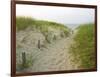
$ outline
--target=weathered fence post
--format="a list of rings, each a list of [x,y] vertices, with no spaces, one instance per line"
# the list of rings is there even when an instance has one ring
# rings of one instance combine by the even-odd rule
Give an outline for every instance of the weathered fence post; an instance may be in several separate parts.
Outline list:
[[[74,33],[73,29],[72,31],[72,35]]]
[[[53,40],[54,40],[58,39],[56,37],[56,35],[54,35]]]
[[[26,66],[25,67],[26,63],[26,53],[24,52],[22,52],[22,65],[24,69]]]
[[[38,47],[40,50],[40,40],[38,40]]]

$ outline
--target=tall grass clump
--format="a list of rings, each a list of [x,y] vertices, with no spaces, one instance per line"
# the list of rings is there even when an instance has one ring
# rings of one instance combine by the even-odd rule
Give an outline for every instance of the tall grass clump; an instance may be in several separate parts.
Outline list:
[[[80,63],[80,67],[83,68],[94,68],[95,66],[95,47],[94,32],[94,24],[82,24],[84,25],[80,25],[77,29],[78,29],[74,39],[75,43],[73,44],[71,48],[71,52],[74,56],[74,60],[77,64],[79,62]]]
[[[34,19],[33,19],[29,17],[16,17],[16,26],[17,30],[22,30],[28,27],[28,26],[32,26],[34,22]]]

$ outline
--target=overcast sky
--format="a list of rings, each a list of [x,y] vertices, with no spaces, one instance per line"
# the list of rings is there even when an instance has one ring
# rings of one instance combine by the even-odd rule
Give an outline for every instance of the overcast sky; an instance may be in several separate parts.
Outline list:
[[[27,16],[42,20],[45,20],[52,21],[64,24],[78,24],[87,23],[94,22],[94,9],[80,8],[63,7],[46,6],[32,5],[23,5],[17,4],[16,7],[16,15],[19,16]]]

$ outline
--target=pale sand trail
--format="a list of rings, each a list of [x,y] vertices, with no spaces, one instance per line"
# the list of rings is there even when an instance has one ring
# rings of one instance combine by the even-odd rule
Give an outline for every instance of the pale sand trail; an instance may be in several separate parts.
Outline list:
[[[53,44],[49,44],[48,43],[47,48],[44,48],[37,52],[42,53],[38,55],[38,57],[37,55],[33,64],[33,68],[32,66],[31,71],[37,71],[35,72],[40,71],[52,71],[67,70],[73,70],[77,69],[77,65],[75,64],[73,64],[72,60],[72,56],[69,52],[69,49],[73,42],[73,37],[74,35],[69,36],[68,38],[64,38],[55,42],[51,43]]]
[[[34,57],[33,66],[29,68],[24,70],[24,71],[28,72],[26,71],[31,72],[39,72],[50,71],[54,71],[69,70],[74,70],[78,68],[78,65],[73,63],[72,60],[73,56],[69,53],[69,49],[71,46],[73,42],[74,33],[73,35],[72,33],[69,37],[63,38],[59,40],[55,40],[57,41],[50,43],[52,44],[48,44],[47,43],[46,48],[36,49],[37,48],[32,48],[34,50],[30,52],[32,53],[30,54],[35,54],[33,55]],[[28,47],[26,46],[24,47],[26,51],[28,51]],[[31,48],[29,49],[31,50]]]

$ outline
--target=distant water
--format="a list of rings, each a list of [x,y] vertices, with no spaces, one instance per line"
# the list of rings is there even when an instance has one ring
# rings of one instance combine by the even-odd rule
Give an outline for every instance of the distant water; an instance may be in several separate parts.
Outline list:
[[[79,26],[79,24],[66,24],[66,26],[73,30]]]

